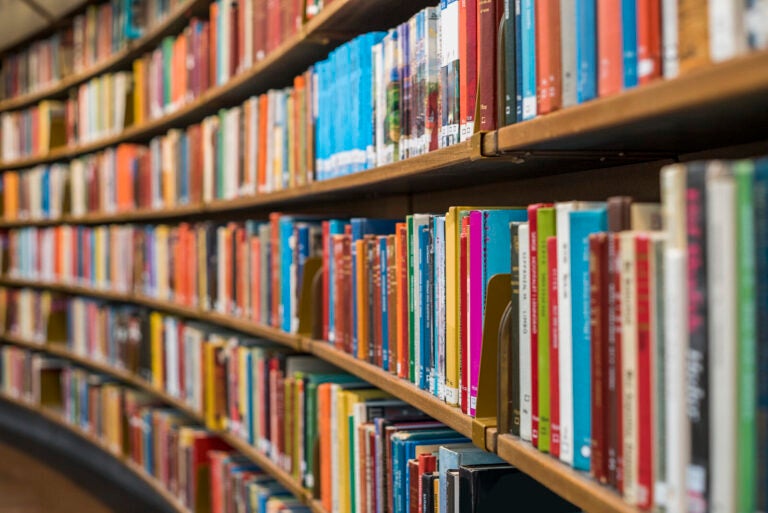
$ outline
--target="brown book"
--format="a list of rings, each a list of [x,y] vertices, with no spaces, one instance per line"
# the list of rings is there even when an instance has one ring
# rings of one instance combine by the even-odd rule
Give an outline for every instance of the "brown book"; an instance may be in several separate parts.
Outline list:
[[[606,447],[606,430],[607,426],[606,411],[607,380],[605,374],[606,367],[607,337],[609,319],[607,306],[608,302],[608,245],[607,234],[603,233],[589,235],[590,289],[591,360],[592,374],[592,431],[591,454],[591,473],[594,478],[603,483],[608,481],[608,465]]]
[[[709,50],[708,5],[707,0],[678,0],[678,46],[679,68],[681,74],[710,63]]]
[[[420,482],[419,465],[417,459],[410,459],[408,462],[409,484],[408,497],[408,509],[409,513],[419,513],[419,506],[420,502],[419,487]]]
[[[497,49],[498,41],[497,34],[503,12],[503,3],[499,0],[477,0],[477,38],[478,42],[477,49],[477,67],[478,71],[477,86],[478,91],[477,98],[477,105],[479,130],[484,131],[494,130],[497,126],[496,94],[497,90]]]
[[[386,236],[375,236],[369,248],[369,254],[372,260],[371,264],[372,286],[371,290],[372,300],[370,303],[371,313],[369,320],[370,324],[369,329],[371,346],[373,349],[373,363],[379,367],[383,367],[382,320],[383,315],[382,308],[382,274],[380,254],[380,245],[383,238],[386,242]]]
[[[398,356],[397,335],[397,286],[395,241],[396,235],[387,235],[387,283],[381,286],[386,286],[387,296],[388,322],[388,349],[389,353],[388,358],[389,365],[388,370],[393,374],[397,372],[397,360]]]

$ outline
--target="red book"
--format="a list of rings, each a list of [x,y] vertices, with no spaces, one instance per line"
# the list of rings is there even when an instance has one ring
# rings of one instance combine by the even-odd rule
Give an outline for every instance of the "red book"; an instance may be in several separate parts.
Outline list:
[[[615,94],[621,91],[623,82],[622,37],[621,0],[597,0],[597,21],[598,27],[597,31],[598,47],[598,93],[601,97]]]
[[[619,267],[620,239],[615,233],[608,233],[608,270],[609,274],[608,299],[609,316],[612,321],[608,327],[606,350],[606,359],[607,373],[606,380],[608,384],[606,398],[606,418],[608,419],[606,448],[608,452],[608,482],[617,488],[618,492],[623,492],[623,428],[622,391],[621,334],[622,330],[621,319],[621,272]]]
[[[352,310],[352,303],[354,299],[354,295],[352,285],[352,236],[351,225],[346,225],[343,240],[343,255],[341,267],[342,271],[342,283],[340,301],[340,309],[343,314],[341,318],[342,323],[343,343],[343,348],[346,352],[351,354],[353,349],[353,342],[352,344],[353,333],[356,328],[353,322]]]
[[[661,77],[662,62],[661,55],[661,23],[660,2],[656,0],[637,0],[638,58],[638,79],[640,84],[646,84]]]
[[[637,506],[643,509],[649,509],[653,503],[653,434],[654,430],[653,407],[653,363],[654,345],[652,331],[652,288],[651,261],[653,250],[651,240],[648,234],[643,233],[636,235],[635,244],[636,266],[637,313],[637,324],[638,360],[637,364],[638,406],[638,476]]]
[[[404,379],[409,379],[409,343],[408,326],[409,304],[407,249],[408,242],[407,231],[407,227],[405,223],[397,223],[395,244],[397,273],[396,283],[397,305],[397,323],[398,327],[397,334],[397,375]]]
[[[257,62],[263,59],[266,54],[267,40],[267,1],[253,1],[253,50],[254,62]]]
[[[479,130],[484,131],[494,130],[497,125],[496,101],[497,93],[497,35],[504,9],[503,4],[497,0],[477,0],[477,62],[478,84],[477,101],[479,105]]]
[[[559,0],[537,0],[535,14],[537,84],[537,109],[539,114],[545,114],[561,108],[562,100],[562,90],[561,79],[562,73],[560,31],[560,9]]]
[[[418,506],[418,513],[433,513],[431,512],[427,512],[423,510],[423,503],[421,499],[423,493],[421,476],[435,472],[437,468],[437,460],[434,454],[420,454],[418,457],[418,493],[416,499]],[[410,498],[413,502],[413,497]]]
[[[264,320],[260,318],[261,304],[261,298],[260,294],[261,288],[261,276],[260,267],[261,253],[260,240],[258,236],[252,236],[251,239],[250,255],[251,259],[250,265],[251,277],[251,306],[250,319],[261,324]]]
[[[409,489],[406,491],[408,499],[408,513],[419,513],[419,506],[421,502],[419,491],[420,477],[418,461],[417,459],[409,459],[407,463],[407,469],[409,477]]]
[[[331,246],[330,225],[329,221],[322,221],[321,227],[322,233],[322,255],[323,253],[321,283],[322,291],[322,302],[321,306],[322,316],[321,340],[329,340],[329,303],[330,299],[329,272],[330,262],[333,257],[331,250]]]
[[[331,254],[329,252],[329,258],[333,258],[335,271],[334,276],[334,287],[335,293],[333,298],[335,315],[333,328],[334,334],[333,346],[344,351],[345,330],[344,317],[345,313],[344,302],[345,292],[344,288],[345,258],[345,247],[349,246],[345,235],[330,235]]]
[[[268,54],[273,51],[279,46],[282,36],[281,5],[281,0],[266,0],[266,15],[267,25],[266,30],[267,34],[266,49],[266,53]]]
[[[459,11],[459,56],[461,64],[459,72],[460,112],[460,140],[469,139],[474,130],[474,119],[477,90],[477,6],[478,0],[460,0]]]
[[[237,227],[235,232],[236,258],[235,276],[236,276],[236,301],[237,308],[236,315],[242,317],[246,317],[248,308],[247,302],[248,288],[248,280],[249,274],[244,272],[238,272],[238,270],[242,270],[246,268],[246,260],[247,256],[246,249],[246,234],[243,225]]]
[[[260,192],[269,192],[267,186],[268,182],[267,173],[267,137],[269,117],[269,98],[267,94],[263,94],[259,97],[258,136],[258,151],[257,174],[257,190]]]
[[[274,327],[279,328],[281,324],[280,314],[280,265],[281,261],[280,256],[280,229],[279,222],[282,214],[274,212],[269,215],[271,226],[271,266],[272,290],[271,319],[269,324]]]
[[[232,2],[231,4],[229,24],[230,32],[230,37],[228,42],[230,51],[229,54],[230,58],[227,64],[229,68],[229,76],[232,77],[237,73],[240,57],[238,50],[239,49],[238,20],[238,6],[236,2]]]
[[[197,74],[198,78],[196,96],[198,96],[209,87],[211,77],[214,72],[212,67],[211,52],[211,38],[212,24],[207,21],[204,21],[200,41],[199,50],[196,56],[199,70]]]
[[[608,471],[608,461],[606,449],[606,433],[608,408],[606,407],[607,391],[606,367],[607,339],[609,319],[608,304],[607,300],[609,275],[608,264],[608,242],[605,232],[589,235],[590,287],[590,322],[591,330],[592,408],[591,474],[597,480],[603,483],[607,483]]]
[[[468,265],[469,251],[469,214],[462,219],[460,233],[459,283],[459,296],[460,342],[460,389],[459,404],[462,411],[468,414],[469,407],[468,394],[468,345],[469,338],[468,319],[468,281],[469,269]]]
[[[549,356],[550,364],[550,454],[557,459],[560,455],[560,425],[559,396],[559,343],[558,320],[558,289],[557,285],[558,279],[557,254],[557,237],[551,235],[547,240],[547,257],[549,280],[549,317],[550,351]]]
[[[246,0],[238,0],[236,12],[237,12],[237,54],[239,58],[237,62],[236,73],[240,73],[244,69],[245,65],[244,58],[246,53],[245,49],[246,45],[245,36],[246,26],[246,22],[251,20],[246,20],[246,10],[245,8]]]

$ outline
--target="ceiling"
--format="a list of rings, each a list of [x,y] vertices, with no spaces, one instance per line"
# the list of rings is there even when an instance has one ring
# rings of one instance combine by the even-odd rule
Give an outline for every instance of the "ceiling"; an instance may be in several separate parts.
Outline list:
[[[47,26],[53,21],[70,12],[77,7],[84,4],[86,0],[0,0],[0,51],[4,50]]]

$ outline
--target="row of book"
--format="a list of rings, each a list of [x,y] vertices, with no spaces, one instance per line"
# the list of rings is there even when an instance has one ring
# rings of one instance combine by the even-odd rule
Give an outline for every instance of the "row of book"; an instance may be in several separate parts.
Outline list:
[[[525,503],[547,505],[547,511],[573,511],[577,509],[498,458],[472,445],[466,438],[427,417],[424,413],[311,356],[293,354],[265,341],[251,340],[133,307],[99,304],[100,313],[113,312],[113,325],[102,331],[103,315],[90,313],[87,333],[71,332],[70,345],[104,336],[117,347],[126,335],[122,316],[132,317],[134,343],[150,355],[152,369],[139,369],[139,375],[150,376],[154,386],[188,402],[197,411],[201,411],[210,430],[228,430],[253,445],[312,492],[328,511],[405,512],[421,507],[421,511],[493,511],[507,499],[511,489],[526,491]],[[144,393],[124,397],[126,412],[135,412],[153,400]],[[217,465],[232,457],[243,466],[249,464],[233,455],[215,454],[210,458],[214,477]],[[154,412],[148,421],[146,412],[128,425],[156,425],[158,413]],[[160,415],[166,425],[177,425],[179,416],[163,410]],[[503,476],[506,486],[478,487],[487,478],[490,485]],[[80,390],[94,383],[91,378],[65,390]],[[76,350],[96,359],[98,354],[81,345]],[[96,381],[99,386],[116,391],[118,386]],[[465,471],[470,482],[455,484]],[[71,302],[95,302],[72,297]],[[129,363],[118,358],[109,364]],[[113,396],[110,404],[121,404]],[[349,479],[333,479],[341,474]],[[133,454],[143,452],[135,446]]]
[[[177,0],[112,0],[99,4],[90,4],[80,13],[68,20],[65,26],[46,38],[36,40],[25,46],[5,55],[0,62],[0,98],[7,99],[45,89],[68,77],[85,71],[126,48],[130,41],[139,37],[147,30],[159,23],[181,2]]]
[[[62,360],[15,346],[0,346],[0,367],[2,392],[10,397],[60,413],[63,420],[99,440],[115,455],[126,457],[153,477],[193,513],[233,513],[240,510],[259,513],[305,513],[311,511],[270,476],[239,454],[217,435],[197,425],[183,414],[164,406],[150,395],[127,387],[107,376],[91,372]]]

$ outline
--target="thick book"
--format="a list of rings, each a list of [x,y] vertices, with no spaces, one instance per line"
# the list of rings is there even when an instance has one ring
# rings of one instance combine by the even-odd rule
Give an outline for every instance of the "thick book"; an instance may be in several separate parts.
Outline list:
[[[477,82],[478,93],[476,98],[478,115],[477,124],[480,131],[496,130],[498,115],[496,106],[498,86],[497,66],[498,42],[498,32],[503,12],[499,0],[478,0],[477,5],[478,9],[477,16],[477,67],[478,71]]]
[[[549,380],[551,365],[549,352],[550,348],[549,307],[550,300],[549,291],[550,274],[549,269],[549,255],[547,251],[547,239],[556,235],[555,211],[553,206],[544,206],[536,210],[537,224],[536,242],[537,246],[537,310],[531,313],[538,318],[537,362],[539,379],[538,380],[538,448],[543,452],[549,452],[550,448],[551,428],[551,399],[550,380]]]
[[[460,64],[459,69],[459,102],[460,118],[459,137],[460,141],[468,140],[474,132],[477,88],[478,66],[477,54],[478,50],[478,40],[477,36],[478,24],[477,16],[479,0],[459,0],[459,24],[458,37],[459,59]]]
[[[609,325],[608,288],[610,279],[608,259],[608,236],[603,232],[589,234],[590,307],[591,369],[592,374],[591,387],[591,402],[592,412],[591,433],[590,472],[595,479],[603,483],[608,482],[608,471],[607,436],[608,424],[606,414],[608,410],[606,402],[608,395],[608,380],[605,374],[607,369],[607,344]]]
[[[622,35],[621,4],[622,0],[596,0],[597,10],[597,48],[598,76],[597,85],[598,95],[602,97],[616,94],[621,91],[623,83]]]

